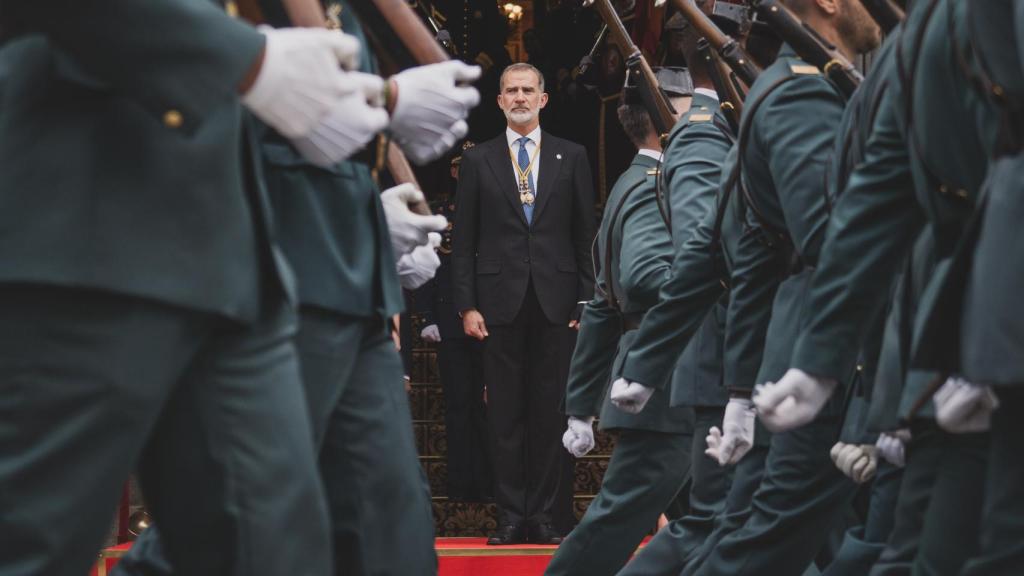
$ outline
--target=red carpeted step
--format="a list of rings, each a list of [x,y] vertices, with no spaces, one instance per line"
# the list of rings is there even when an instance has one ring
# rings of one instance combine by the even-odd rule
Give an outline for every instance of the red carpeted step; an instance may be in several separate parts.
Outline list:
[[[486,538],[437,538],[435,545],[439,559],[439,576],[541,576],[548,564],[557,547],[545,545],[486,546]],[[102,550],[96,566],[90,571],[90,576],[106,576],[130,546],[130,542]]]

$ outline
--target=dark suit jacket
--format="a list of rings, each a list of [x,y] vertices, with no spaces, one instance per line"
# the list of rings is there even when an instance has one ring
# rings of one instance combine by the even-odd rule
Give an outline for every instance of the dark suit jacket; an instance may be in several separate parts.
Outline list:
[[[262,264],[278,263],[277,271],[287,270],[268,239],[267,208],[256,173],[252,146],[243,146],[246,117],[236,96],[237,86],[264,45],[264,38],[250,26],[231,19],[211,0],[109,0],[99,3],[62,3],[58,9],[38,3],[4,2],[2,13],[25,26],[0,48],[0,179],[0,282],[24,282],[78,287],[122,293],[242,319],[253,319],[260,312]]]
[[[594,273],[589,250],[595,233],[594,198],[586,154],[583,147],[545,132],[542,136],[540,172],[532,225],[527,224],[520,200],[504,130],[499,136],[466,151],[461,164],[453,245],[454,298],[458,310],[479,309],[488,325],[510,324],[516,317],[531,279],[538,298],[548,320],[553,323],[568,322],[577,302],[591,299],[593,291]]]

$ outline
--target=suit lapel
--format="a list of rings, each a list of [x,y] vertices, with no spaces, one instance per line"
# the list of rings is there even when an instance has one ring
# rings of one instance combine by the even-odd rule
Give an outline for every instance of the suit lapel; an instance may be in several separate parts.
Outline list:
[[[544,131],[541,140],[541,150],[540,179],[537,183],[537,201],[532,220],[536,222],[551,196],[555,192],[553,185],[561,170],[562,158],[562,150],[557,141]]]
[[[503,196],[507,198],[511,204],[514,212],[518,214],[520,220],[525,226],[527,224],[516,184],[516,174],[511,162],[507,140],[503,131],[499,137],[493,140],[492,148],[487,155],[488,162]]]

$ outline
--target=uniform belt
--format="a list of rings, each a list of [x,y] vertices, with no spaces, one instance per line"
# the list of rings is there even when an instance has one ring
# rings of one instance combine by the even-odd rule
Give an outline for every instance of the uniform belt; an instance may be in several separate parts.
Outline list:
[[[638,312],[622,313],[620,317],[622,321],[623,331],[626,332],[639,329],[641,323],[647,311],[642,312]]]

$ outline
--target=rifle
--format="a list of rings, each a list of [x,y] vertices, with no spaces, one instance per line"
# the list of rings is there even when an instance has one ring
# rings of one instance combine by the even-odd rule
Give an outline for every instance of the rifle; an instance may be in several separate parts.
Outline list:
[[[887,34],[905,18],[905,12],[891,0],[860,0],[869,13],[882,29]]]
[[[436,40],[451,57],[458,57],[458,50],[451,38],[450,32],[443,26],[446,21],[445,17],[431,4],[422,0],[414,0],[413,3],[421,18],[426,21],[430,28],[433,32]]]
[[[734,135],[738,134],[745,94],[737,85],[737,80],[732,76],[732,72],[711,48],[706,36],[697,41],[697,49],[700,56],[704,61],[707,68],[708,74],[720,99],[720,107]]]
[[[839,89],[848,99],[863,79],[863,75],[839,51],[836,47],[825,40],[814,29],[803,22],[791,11],[777,0],[752,0],[752,4],[771,27],[783,40],[793,48],[802,59],[819,68]]]
[[[748,87],[753,84],[761,70],[753,61],[741,45],[734,39],[722,32],[714,22],[695,4],[694,0],[671,0],[673,5],[710,44],[717,52],[721,61],[725,62],[732,70],[740,81]],[[667,0],[656,0],[655,5],[662,5]]]
[[[321,28],[328,27],[328,18],[318,0],[281,0],[282,5],[291,23],[298,27]],[[389,171],[397,184],[410,183],[420,189],[414,173],[401,150],[392,142],[387,143],[386,160]],[[258,0],[241,0],[236,3],[239,15],[253,23],[262,23],[264,19]],[[426,202],[417,202],[410,205],[410,209],[418,214],[431,215],[432,212]],[[415,18],[415,14],[400,0],[398,2]],[[417,19],[416,21],[425,33],[429,35],[422,23]],[[442,60],[447,60],[446,56],[441,52]],[[433,44],[440,51],[440,46]],[[353,4],[360,4],[359,0]]]
[[[622,22],[609,0],[584,0],[584,6],[593,5],[607,25],[609,36],[626,58],[626,65],[629,72],[637,75],[642,99],[663,146],[667,142],[668,135],[676,121],[674,108],[660,89],[657,79],[651,67],[637,46],[633,43]]]
[[[608,25],[604,23],[596,37],[593,45],[589,52],[582,58],[572,78],[576,78],[584,75],[592,64],[594,57],[601,45],[608,31]]]

